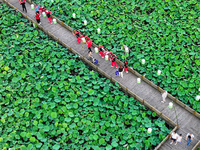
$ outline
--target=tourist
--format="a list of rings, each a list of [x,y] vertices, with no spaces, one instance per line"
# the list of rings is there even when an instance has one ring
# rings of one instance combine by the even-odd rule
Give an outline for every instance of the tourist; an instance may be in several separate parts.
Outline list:
[[[51,17],[51,12],[47,10],[46,9],[46,14],[48,19],[51,24],[52,24]]]
[[[19,0],[19,1],[22,6],[22,7],[24,13],[24,9],[27,14],[27,10],[25,5],[26,1],[24,0]]]
[[[168,93],[166,93],[168,92],[164,90],[164,93],[162,95],[163,100],[160,102],[164,103]]]
[[[36,18],[38,24],[40,25],[41,23],[40,18],[40,14],[36,12],[35,18]]]
[[[118,70],[119,72],[119,77],[120,75],[123,79],[123,67],[121,65]]]
[[[47,10],[43,5],[42,7],[38,9],[40,13],[46,12]]]
[[[173,144],[174,141],[175,143],[178,138],[178,134],[175,132],[173,132],[170,137],[170,139],[173,141],[169,144]]]
[[[104,58],[104,49],[102,45],[99,45],[99,49],[98,47],[99,51],[99,53],[102,58]]]
[[[113,60],[111,62],[111,66],[112,68],[114,64],[117,69],[116,57],[118,56],[114,55],[113,55],[111,59]]]
[[[40,5],[36,4],[35,9],[36,9],[36,13],[40,14],[39,13]]]
[[[81,38],[85,36],[82,36],[80,31],[78,30],[77,29],[75,33],[72,34],[75,35],[77,37],[77,41],[80,45],[81,43]]]
[[[186,146],[186,147],[189,146],[189,145],[194,138],[194,135],[190,133],[189,132],[186,136],[186,142],[188,139],[188,142]]]
[[[182,138],[182,134],[180,134],[179,133],[178,138],[176,141],[175,146],[177,143],[181,144]]]
[[[128,62],[126,60],[124,63],[124,70],[127,74],[128,73],[127,68],[128,70]]]
[[[92,51],[91,47],[92,43],[92,40],[87,41],[86,43],[88,47],[88,53],[89,57],[91,57]]]

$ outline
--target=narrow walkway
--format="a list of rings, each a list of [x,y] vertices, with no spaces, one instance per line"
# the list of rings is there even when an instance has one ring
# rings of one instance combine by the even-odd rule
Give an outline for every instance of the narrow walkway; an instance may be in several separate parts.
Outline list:
[[[170,100],[168,97],[166,100],[167,102],[163,104],[161,101],[162,100],[161,93],[146,83],[144,82],[139,83],[141,84],[137,84],[137,77],[131,73],[127,73],[129,74],[124,73],[124,78],[115,75],[116,68],[111,68],[111,62],[104,59],[99,56],[99,54],[94,53],[94,47],[92,47],[93,51],[93,55],[99,62],[99,68],[103,70],[105,72],[110,76],[111,76],[134,93],[146,101],[151,105],[168,117],[173,121],[176,122],[176,118],[174,110],[167,107]],[[173,145],[170,144],[170,140],[166,141],[162,147],[161,146],[160,150],[184,150],[186,149],[191,150],[200,139],[200,119],[192,115],[192,114],[185,110],[180,106],[176,104],[175,103],[175,107],[177,112],[179,125],[179,129],[177,131],[178,133],[183,135],[183,139],[181,144]],[[42,27],[49,31],[49,32],[62,41],[67,45],[77,51],[78,53],[83,54],[82,47],[82,45],[77,43],[76,37],[72,35],[72,33],[60,25],[58,24],[54,25],[49,23],[47,18],[45,18],[41,17]],[[31,7],[29,3],[26,3],[26,5],[28,12],[26,15],[33,20],[35,20],[35,10],[31,10]],[[195,137],[191,144],[186,148],[187,141],[186,143],[185,137],[188,132],[193,133]],[[10,3],[17,8],[22,11],[22,8],[18,0],[6,0]],[[88,58],[87,53],[87,47],[84,43],[85,57]]]

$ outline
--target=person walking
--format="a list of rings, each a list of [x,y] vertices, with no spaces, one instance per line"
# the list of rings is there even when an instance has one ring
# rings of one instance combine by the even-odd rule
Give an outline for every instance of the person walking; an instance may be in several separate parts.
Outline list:
[[[128,62],[126,60],[124,63],[124,70],[127,74],[128,72],[127,70],[128,66]]]
[[[175,131],[171,134],[170,139],[173,141],[169,144],[173,144],[174,141],[175,143],[178,138],[178,135]]]
[[[123,67],[121,65],[118,70],[119,72],[119,77],[120,75],[123,79]]]
[[[112,57],[111,66],[112,68],[114,64],[117,69],[116,57],[118,56],[114,55]]]
[[[102,45],[99,45],[99,49],[98,47],[99,51],[99,53],[102,58],[104,58],[104,49]]]
[[[186,136],[186,142],[188,139],[188,142],[186,146],[186,147],[189,146],[189,145],[194,138],[194,135],[190,133],[189,132]]]
[[[88,53],[89,57],[91,57],[92,51],[91,47],[92,43],[92,40],[87,41],[86,43],[88,47]]]
[[[51,17],[51,12],[47,10],[45,11],[47,12],[45,12],[50,23],[52,24]]]
[[[177,143],[181,144],[182,138],[182,134],[180,134],[179,133],[178,138],[176,141],[175,146]]]
[[[25,5],[26,1],[24,0],[19,0],[19,1],[22,6],[22,7],[24,13],[24,9],[27,14],[27,10]]]
[[[36,4],[35,9],[36,9],[36,13],[40,14],[39,13],[40,5],[38,4]]]
[[[166,93],[168,92],[164,90],[164,94],[163,92],[162,97],[163,100],[160,102],[164,103],[168,93]]]
[[[82,36],[80,31],[78,30],[77,29],[75,33],[72,34],[75,35],[77,37],[77,41],[80,45],[81,43],[81,38],[85,36]]]
[[[44,12],[46,12],[47,9],[43,6],[42,7],[38,9],[41,14]]]
[[[35,18],[36,18],[38,24],[40,25],[41,23],[40,18],[40,14],[36,12]]]

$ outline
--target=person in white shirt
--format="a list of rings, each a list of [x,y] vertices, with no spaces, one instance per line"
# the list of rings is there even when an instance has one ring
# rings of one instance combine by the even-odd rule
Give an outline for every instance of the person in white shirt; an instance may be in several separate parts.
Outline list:
[[[171,145],[174,141],[175,143],[178,138],[178,134],[175,132],[173,132],[170,137],[170,139],[173,141],[170,143]]]
[[[177,143],[181,144],[182,138],[182,134],[179,134],[178,139],[176,141],[175,146]]]
[[[194,139],[194,135],[190,133],[189,132],[186,136],[186,140],[189,139],[186,147],[189,146],[190,142]]]
[[[160,102],[164,103],[168,93],[166,93],[168,92],[164,90],[164,94],[163,92],[162,97],[163,100]]]

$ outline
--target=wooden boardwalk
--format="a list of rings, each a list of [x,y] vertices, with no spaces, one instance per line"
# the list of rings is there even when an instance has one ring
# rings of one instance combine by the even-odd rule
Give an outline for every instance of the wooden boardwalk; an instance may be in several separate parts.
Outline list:
[[[137,84],[137,78],[134,74],[130,73],[126,74],[125,72],[124,74],[124,78],[115,75],[116,68],[115,67],[111,68],[111,62],[104,59],[99,56],[99,54],[94,53],[94,48],[92,47],[93,51],[93,55],[99,62],[99,68],[101,69],[110,76],[111,76],[134,93],[146,101],[151,105],[168,117],[173,121],[176,122],[176,118],[174,110],[168,108],[168,103],[171,101],[168,97],[166,100],[167,102],[163,104],[161,101],[162,100],[161,93],[146,83],[144,82],[139,83],[141,84]],[[177,131],[178,133],[183,135],[183,139],[181,144],[173,145],[175,144],[170,144],[171,140],[167,140],[161,147],[160,150],[183,150],[185,149],[191,150],[200,139],[200,119],[197,118],[177,104],[174,104],[177,112],[178,120],[179,124],[179,128]],[[42,27],[47,30],[57,38],[58,38],[68,46],[72,48],[78,52],[78,53],[83,54],[82,47],[82,45],[77,43],[76,37],[72,35],[72,33],[65,28],[58,24],[54,25],[49,23],[47,18],[45,18],[41,17]],[[36,21],[34,17],[35,15],[35,10],[31,10],[31,7],[29,3],[26,3],[27,11],[26,15],[31,19]],[[186,147],[187,142],[185,141],[185,137],[188,132],[193,133],[195,137],[194,139],[191,143],[186,149]],[[18,0],[6,0],[10,3],[21,11],[22,11],[22,8]],[[87,54],[88,50],[87,51],[87,47],[84,43],[85,57],[88,58]]]

